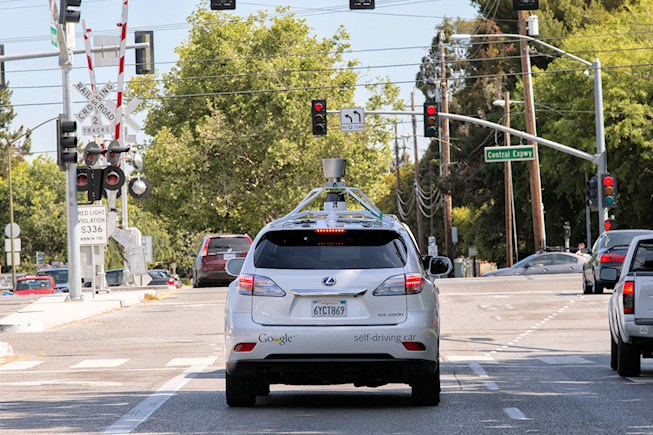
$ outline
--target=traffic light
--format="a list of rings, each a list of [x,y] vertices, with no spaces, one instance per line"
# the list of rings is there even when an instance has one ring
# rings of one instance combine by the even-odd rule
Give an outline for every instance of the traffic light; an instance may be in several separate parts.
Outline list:
[[[236,8],[236,0],[211,0],[210,7],[211,10],[235,10]]]
[[[592,211],[598,211],[598,185],[597,176],[593,176],[591,179],[586,182],[587,190],[587,203]]]
[[[66,170],[66,163],[77,163],[77,153],[76,149],[77,143],[76,131],[77,127],[75,121],[64,120],[64,114],[60,114],[57,120],[57,162],[61,170]]]
[[[438,107],[436,102],[432,101],[427,101],[424,105],[424,137],[437,137],[438,133]]]
[[[5,75],[4,62],[0,62],[0,89],[6,88]],[[4,44],[0,44],[0,56],[4,56]]]
[[[612,219],[609,219],[605,221],[604,226],[605,231],[608,231],[617,229],[617,224],[616,220]]]
[[[327,135],[327,117],[326,100],[312,100],[312,107],[311,111],[312,117],[312,131],[313,135]]]
[[[136,64],[136,74],[154,74],[154,59],[153,36],[153,31],[135,31],[135,43],[141,43],[148,42],[150,47],[137,49],[135,50]]]
[[[539,8],[539,1],[537,0],[513,0],[513,10],[517,11],[520,10],[535,10]]]
[[[80,11],[71,8],[80,7],[82,0],[60,0],[59,20],[59,24],[64,25],[67,23],[80,23]]]
[[[99,156],[104,154],[108,151],[106,149],[102,149],[94,142],[89,142],[84,150],[84,161],[86,165],[91,166],[98,164],[99,160]]]
[[[350,10],[363,9],[374,9],[375,5],[375,1],[373,0],[350,0]]]
[[[602,207],[607,208],[613,208],[617,207],[617,201],[616,197],[617,191],[617,185],[616,178],[615,174],[601,174],[602,203]]]

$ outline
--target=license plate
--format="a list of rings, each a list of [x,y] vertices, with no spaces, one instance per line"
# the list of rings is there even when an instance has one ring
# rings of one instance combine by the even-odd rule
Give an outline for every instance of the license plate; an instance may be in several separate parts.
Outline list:
[[[223,254],[223,259],[226,260],[231,259],[236,257],[236,254],[232,253],[227,253]]]
[[[345,300],[338,301],[332,300],[312,300],[312,317],[346,317],[347,309],[347,305]]]

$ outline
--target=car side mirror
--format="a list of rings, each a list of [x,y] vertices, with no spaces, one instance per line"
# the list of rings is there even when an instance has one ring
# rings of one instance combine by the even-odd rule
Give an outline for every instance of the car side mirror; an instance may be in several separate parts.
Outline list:
[[[445,275],[450,273],[452,269],[452,264],[449,258],[439,256],[435,256],[430,258],[428,271],[432,275]]]
[[[226,261],[225,268],[226,273],[231,276],[237,277],[240,273],[244,263],[245,258],[233,258]]]

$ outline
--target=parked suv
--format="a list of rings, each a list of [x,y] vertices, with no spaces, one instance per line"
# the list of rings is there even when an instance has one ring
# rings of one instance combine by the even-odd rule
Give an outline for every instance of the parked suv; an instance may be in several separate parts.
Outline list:
[[[198,253],[191,253],[191,256],[196,257],[192,267],[192,286],[196,288],[206,286],[210,284],[215,285],[221,285],[226,284],[234,279],[225,272],[225,265],[226,261],[232,258],[242,258],[246,256],[252,243],[251,238],[246,235],[209,235],[204,237]]]
[[[36,272],[36,276],[49,276],[53,278],[58,292],[69,292],[69,272],[67,267],[63,267],[61,268],[54,268],[44,269]]]
[[[319,385],[352,383],[356,386],[377,387],[389,383],[411,384],[413,403],[417,405],[438,405],[440,398],[438,289],[432,280],[439,275],[451,272],[451,262],[445,257],[420,256],[416,243],[409,228],[392,215],[383,215],[359,189],[347,187],[337,174],[331,178],[327,159],[324,172],[332,181],[312,191],[294,210],[284,217],[268,224],[258,233],[246,258],[227,260],[227,271],[238,278],[228,286],[225,323],[226,375],[226,398],[228,406],[253,406],[257,395],[268,395],[270,384]],[[302,210],[323,193],[327,193],[324,210]]]

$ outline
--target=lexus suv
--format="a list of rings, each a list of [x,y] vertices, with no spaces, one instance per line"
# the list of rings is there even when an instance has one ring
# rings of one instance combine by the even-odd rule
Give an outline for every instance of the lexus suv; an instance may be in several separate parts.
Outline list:
[[[322,187],[313,189],[295,209],[287,215],[266,225],[256,236],[246,257],[227,260],[226,271],[237,277],[228,287],[225,321],[226,376],[226,398],[228,406],[254,406],[257,396],[269,394],[271,384],[308,385],[352,384],[356,386],[376,387],[389,383],[403,383],[412,386],[412,400],[415,405],[438,405],[440,398],[438,289],[432,280],[451,271],[451,262],[445,257],[420,256],[414,237],[408,227],[392,215],[383,215],[361,191],[342,182],[345,161],[341,159],[325,159],[324,166],[328,182]],[[325,205],[317,210],[303,210],[325,192]]]
[[[225,264],[228,259],[234,258],[245,257],[247,254],[252,242],[250,236],[246,235],[208,235],[203,238],[198,254],[191,253],[191,256],[196,257],[192,267],[192,276],[191,281],[194,288],[210,285],[220,285],[228,283],[234,279],[225,272]]]

